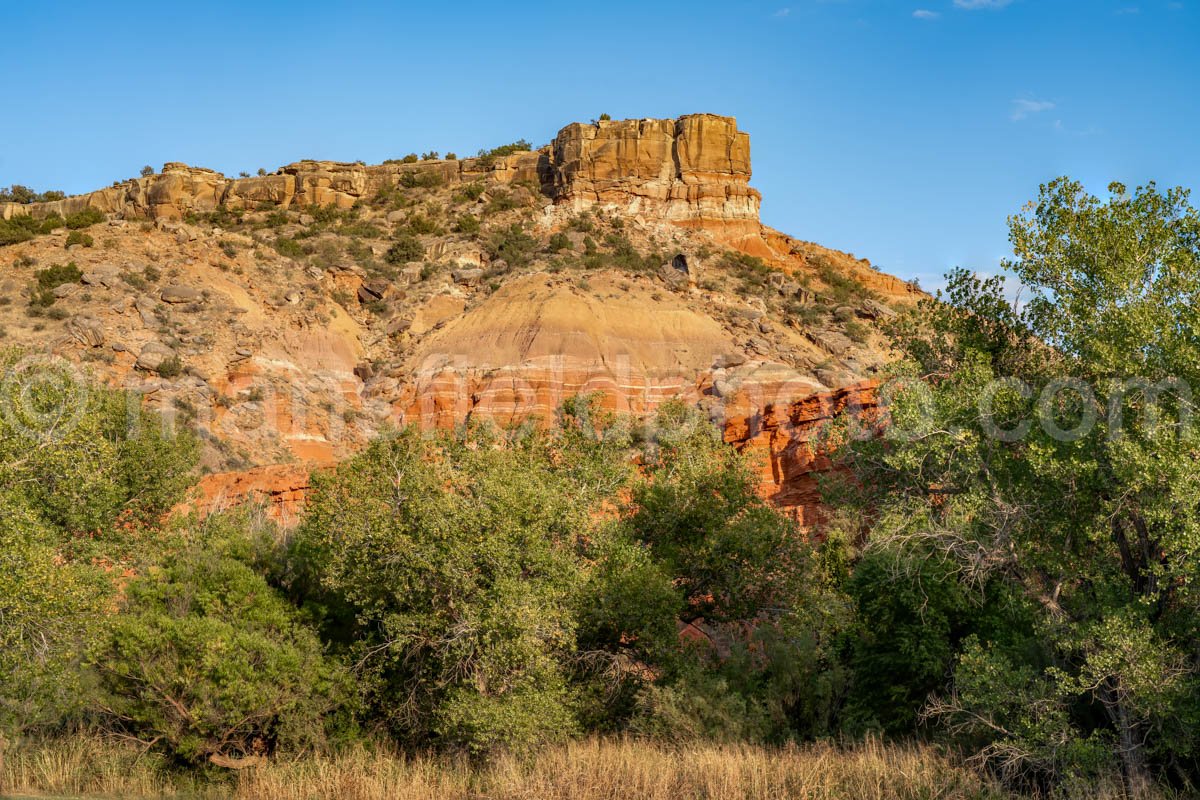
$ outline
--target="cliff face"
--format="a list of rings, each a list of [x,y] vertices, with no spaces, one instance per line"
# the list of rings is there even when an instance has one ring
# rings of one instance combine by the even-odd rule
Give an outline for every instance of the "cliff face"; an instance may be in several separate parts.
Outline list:
[[[604,121],[591,125],[576,123],[561,130],[549,149],[551,187],[554,198],[580,210],[599,204],[611,204],[630,215],[643,214],[682,225],[738,234],[758,232],[760,194],[748,186],[751,175],[749,136],[738,130],[734,118],[699,113],[673,120],[638,120]]]
[[[171,163],[158,174],[52,203],[0,206],[0,217],[66,215],[91,207],[109,218],[88,230],[96,246],[69,248],[61,230],[0,250],[0,294],[31,297],[32,268],[73,260],[84,274],[81,283],[56,286],[52,319],[23,302],[0,304],[0,327],[13,345],[67,359],[103,381],[131,389],[170,418],[199,430],[206,445],[200,504],[208,508],[257,497],[289,521],[303,508],[307,470],[349,456],[389,424],[446,427],[481,417],[505,424],[548,418],[563,400],[581,392],[600,392],[610,410],[644,416],[666,399],[679,398],[703,408],[733,446],[762,456],[764,494],[809,524],[820,518],[815,477],[828,467],[826,432],[834,419],[875,414],[871,378],[889,356],[876,324],[921,295],[860,259],[784,235],[759,224],[759,193],[750,187],[749,137],[730,118],[700,113],[673,120],[629,120],[567,125],[546,148],[499,157],[381,165],[302,160],[260,177],[230,179],[214,171]],[[396,256],[394,242],[416,239],[418,251]],[[172,355],[184,368],[180,375],[160,369]]]
[[[376,195],[382,188],[412,182],[462,183],[476,181],[503,184],[521,181],[539,184],[539,162],[544,161],[544,152],[520,153],[493,160],[436,161],[374,165],[326,161],[303,161],[285,166],[266,176],[231,179],[216,171],[175,162],[165,164],[160,174],[125,181],[101,190],[56,201],[23,205],[12,203],[0,204],[0,220],[26,214],[42,217],[56,213],[64,216],[90,207],[125,219],[178,220],[192,214],[212,212],[219,208],[246,209],[266,205],[286,209],[313,206],[351,208],[356,203]]]
[[[611,204],[628,214],[641,214],[683,225],[750,232],[758,230],[760,194],[748,186],[751,175],[748,134],[737,130],[734,118],[698,113],[673,120],[630,120],[568,125],[559,132],[552,144],[539,150],[496,158],[375,165],[322,161],[304,161],[288,165],[267,176],[230,179],[220,173],[175,162],[166,163],[160,174],[131,180],[81,196],[32,205],[0,204],[0,219],[22,214],[65,215],[90,207],[126,218],[179,219],[192,213],[211,212],[219,207],[248,208],[267,204],[285,208],[315,205],[348,208],[388,186],[431,177],[448,184],[482,181],[493,184],[527,183],[537,185],[549,200],[580,210],[599,204]]]

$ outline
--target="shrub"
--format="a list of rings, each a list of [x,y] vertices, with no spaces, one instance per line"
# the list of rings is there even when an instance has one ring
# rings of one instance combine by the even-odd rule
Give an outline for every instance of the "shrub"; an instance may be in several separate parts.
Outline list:
[[[162,360],[156,371],[161,377],[168,378],[173,378],[182,374],[183,366],[181,359],[176,355],[172,355]]]
[[[63,265],[55,265],[35,272],[35,284],[31,290],[30,305],[36,307],[50,307],[55,301],[54,289],[63,284],[76,283],[81,280],[82,274],[73,261]]]
[[[143,166],[140,172],[141,177],[150,177],[154,175],[155,171],[153,167],[149,165],[145,165],[147,166]]]
[[[453,161],[457,160],[457,155],[453,152],[449,152],[445,154],[445,159],[449,161]]]
[[[519,224],[514,224],[495,232],[488,238],[487,249],[493,259],[503,259],[512,267],[522,267],[529,264],[537,248],[537,240],[526,232]]]
[[[252,540],[246,514],[209,518],[186,543],[128,585],[123,608],[95,654],[107,700],[104,705],[112,729],[126,733],[188,762],[266,754],[274,750],[295,751],[324,746],[334,711],[349,694],[346,672],[323,656],[321,643],[288,602],[267,584],[255,567],[265,543]]]
[[[490,160],[500,157],[504,157],[517,152],[530,151],[532,147],[528,140],[520,139],[512,143],[493,148],[489,150],[481,149],[478,154],[478,158]]]
[[[570,239],[564,232],[557,232],[550,237],[547,246],[547,251],[554,253],[572,249],[572,244]]]
[[[99,223],[105,221],[106,217],[100,210],[89,207],[78,212],[68,215],[65,219],[65,224],[67,228],[74,230],[85,228]]]
[[[626,236],[618,233],[612,233],[605,237],[605,245],[611,249],[610,261],[618,268],[634,272],[648,271],[661,264],[662,259],[653,255],[643,257]]]
[[[415,172],[405,172],[400,177],[400,184],[406,188],[435,188],[443,184],[443,177],[438,173],[433,171]]]
[[[268,214],[263,221],[262,226],[271,228],[280,227],[287,224],[290,221],[288,215],[285,211],[277,210]]]
[[[439,153],[436,151],[431,151],[421,154],[421,160],[425,161],[432,160],[439,160]]]
[[[872,296],[870,290],[850,275],[843,274],[829,264],[822,264],[819,271],[820,280],[829,288],[831,297],[835,303],[842,304],[850,303]]]
[[[486,187],[481,182],[473,182],[462,186],[453,196],[454,202],[475,202],[485,193]]]
[[[101,626],[107,598],[105,583],[99,570],[86,561],[64,557],[60,533],[44,520],[35,499],[23,497],[18,483],[8,484],[12,472],[7,463],[0,466],[5,488],[0,493],[0,551],[4,565],[0,572],[0,688],[0,735],[12,739],[43,728],[52,730],[82,710],[87,683],[81,654]],[[0,451],[6,461],[18,455],[0,443]],[[70,450],[60,453],[70,458]]]
[[[64,199],[66,195],[63,191],[52,190],[39,193],[24,186],[15,184],[6,189],[0,188],[0,203],[13,203],[26,204],[38,202],[46,202]]]
[[[365,220],[359,220],[351,222],[343,222],[337,229],[337,234],[342,236],[367,238],[374,239],[383,237],[384,233],[376,224]]]
[[[37,219],[31,216],[16,216],[8,220],[0,220],[0,246],[28,241],[38,235],[48,233],[63,225],[63,219],[56,214],[42,219]]]
[[[52,289],[62,284],[79,282],[82,277],[82,272],[73,261],[66,264],[56,265],[37,271],[34,276],[40,289]]]
[[[420,260],[425,255],[425,249],[418,238],[408,233],[399,234],[385,255],[385,261],[390,264],[397,265],[408,263]]]
[[[471,235],[476,234],[480,231],[481,227],[479,219],[470,213],[459,215],[454,225],[455,232]]]
[[[301,259],[307,254],[305,248],[297,241],[293,238],[285,237],[277,237],[273,244],[274,249],[280,254],[288,258],[297,259]]]
[[[509,191],[497,190],[491,197],[486,204],[483,210],[485,216],[503,212],[517,207],[517,203]]]
[[[742,295],[762,293],[770,288],[769,280],[774,271],[760,258],[733,251],[727,251],[722,257],[719,263],[733,274],[740,283],[738,290]]]
[[[497,448],[486,433],[431,441],[411,430],[375,442],[366,452],[315,478],[311,509],[298,535],[297,550],[325,591],[328,629],[341,642],[351,635],[350,653],[373,652],[360,681],[373,708],[405,742],[435,741],[479,753],[526,747],[567,736],[575,729],[566,669],[573,647],[572,595],[580,581],[572,550],[575,533],[588,526],[588,500],[535,440],[521,446]]]
[[[0,188],[0,203],[13,203],[26,204],[35,202],[39,195],[34,191],[22,185],[13,184],[9,188],[5,189]]]
[[[406,155],[401,159],[401,163],[407,164],[412,163],[417,163],[419,159],[416,153],[411,153]]]
[[[94,240],[92,236],[77,230],[74,230],[69,233],[65,242],[65,246],[68,247],[78,245],[89,248],[94,246]]]
[[[856,343],[865,343],[869,337],[869,329],[862,323],[856,320],[850,320],[844,324],[843,328],[846,336]]]
[[[415,211],[407,216],[404,225],[410,233],[414,235],[435,234],[441,234],[443,231],[441,227],[437,222],[423,214]]]
[[[141,291],[145,291],[150,288],[150,283],[141,275],[128,271],[123,271],[118,274],[123,281],[133,288]]]

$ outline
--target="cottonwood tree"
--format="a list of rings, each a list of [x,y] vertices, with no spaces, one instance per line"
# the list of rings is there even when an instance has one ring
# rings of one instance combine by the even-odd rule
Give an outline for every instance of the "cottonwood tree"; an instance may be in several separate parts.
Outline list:
[[[1061,178],[1043,187],[1037,201],[1009,221],[1015,257],[1006,262],[1026,301],[1018,307],[1006,299],[1004,282],[956,271],[944,298],[925,302],[892,331],[905,359],[890,405],[890,433],[851,444],[860,519],[870,523],[868,552],[888,554],[898,573],[916,580],[929,564],[970,590],[976,608],[1003,601],[1013,625],[969,634],[959,643],[953,680],[925,709],[977,748],[978,756],[1014,779],[1075,780],[1115,764],[1131,794],[1140,794],[1156,777],[1190,785],[1196,778],[1200,620],[1196,582],[1200,564],[1200,434],[1194,421],[1192,389],[1200,383],[1200,218],[1182,189],[1159,191],[1153,184],[1132,192],[1113,183],[1105,200],[1090,195],[1076,182]],[[1024,625],[1032,638],[1013,633]]]

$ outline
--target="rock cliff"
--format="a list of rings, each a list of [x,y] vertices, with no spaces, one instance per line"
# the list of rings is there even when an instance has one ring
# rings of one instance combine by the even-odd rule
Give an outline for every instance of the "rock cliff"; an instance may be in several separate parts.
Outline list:
[[[734,118],[699,113],[674,120],[628,120],[569,125],[558,133],[548,151],[551,195],[579,211],[597,204],[610,204],[630,215],[645,215],[679,224],[739,235],[759,231],[760,194],[748,186],[751,175],[749,136],[738,130]]]

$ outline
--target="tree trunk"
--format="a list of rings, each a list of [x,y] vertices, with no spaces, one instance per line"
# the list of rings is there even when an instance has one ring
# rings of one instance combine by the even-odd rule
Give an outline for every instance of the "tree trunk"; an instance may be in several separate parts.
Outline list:
[[[1116,726],[1119,739],[1119,753],[1121,760],[1123,778],[1128,796],[1134,800],[1150,796],[1151,782],[1147,772],[1141,742],[1137,734],[1136,725],[1130,719],[1127,706],[1117,698],[1111,707],[1110,716]]]

